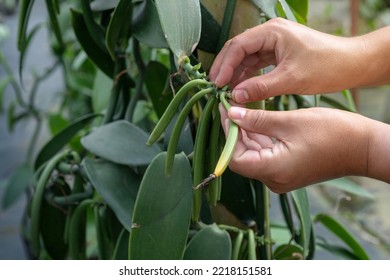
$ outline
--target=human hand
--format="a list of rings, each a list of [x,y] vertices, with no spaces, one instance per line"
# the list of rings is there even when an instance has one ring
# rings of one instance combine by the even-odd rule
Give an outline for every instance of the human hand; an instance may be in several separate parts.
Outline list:
[[[233,99],[238,103],[245,103],[250,101],[261,100],[274,96],[284,94],[309,94],[331,92],[362,85],[367,75],[366,71],[362,71],[368,64],[365,52],[367,46],[363,37],[346,38],[334,36],[319,32],[297,23],[282,19],[274,19],[250,29],[228,41],[216,58],[210,71],[210,77],[220,88],[228,83],[233,90]],[[275,69],[265,75],[254,76],[258,70],[271,65],[276,65]]]
[[[373,121],[357,114],[334,109],[316,108],[277,112],[273,111],[253,110],[232,106],[227,115],[226,110],[220,107],[222,123],[226,134],[228,117],[240,126],[240,133],[236,148],[229,166],[231,170],[244,176],[262,181],[273,191],[277,193],[283,193],[318,182],[348,175],[357,175],[368,176],[369,171],[368,146]]]

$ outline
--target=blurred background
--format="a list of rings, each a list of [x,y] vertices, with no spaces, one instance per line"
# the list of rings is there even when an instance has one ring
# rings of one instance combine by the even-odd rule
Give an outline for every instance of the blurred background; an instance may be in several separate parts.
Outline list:
[[[313,211],[331,213],[338,216],[338,219],[348,226],[373,259],[390,259],[390,185],[374,180],[366,178],[351,178],[358,184],[371,193],[374,198],[367,198],[345,194],[334,188],[329,188],[326,183],[309,188]],[[9,71],[17,74],[19,70],[19,53],[16,47],[18,16],[18,0],[0,0],[0,52],[1,56],[0,71],[0,206],[3,200],[4,186],[15,168],[25,161],[26,155],[30,154],[34,155],[48,138],[49,132],[48,124],[42,123],[41,132],[37,137],[37,144],[35,148],[29,147],[35,128],[35,123],[30,121],[21,121],[14,125],[7,114],[10,110],[15,99],[12,82],[4,82]],[[390,24],[390,0],[311,0],[308,25],[321,31],[343,36],[355,36]],[[53,112],[59,105],[59,96],[63,87],[61,74],[54,71],[45,76],[53,63],[50,45],[50,37],[45,28],[40,28],[34,37],[29,50],[29,56],[25,59],[23,75],[24,88],[36,87],[37,97],[39,101],[39,106]],[[27,201],[25,196],[10,206],[0,208],[0,259],[24,259],[28,258],[23,242],[21,226]],[[353,94],[359,113],[366,116],[383,122],[390,123],[390,86],[354,90]],[[40,23],[44,24],[47,16],[43,1],[36,1],[30,21],[31,27]],[[320,250],[315,258],[320,259],[335,258]],[[43,77],[37,85],[37,77]],[[277,214],[272,219],[278,219]]]

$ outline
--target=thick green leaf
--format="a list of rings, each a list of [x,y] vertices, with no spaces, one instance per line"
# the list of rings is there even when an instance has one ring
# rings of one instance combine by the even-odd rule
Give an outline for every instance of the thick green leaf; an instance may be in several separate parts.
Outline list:
[[[102,26],[98,24],[95,20],[96,17],[91,9],[91,5],[90,4],[91,0],[79,0],[82,11],[82,15],[84,19],[85,26],[88,31],[89,35],[96,45],[96,46],[100,48],[100,50],[106,53],[108,53],[105,43],[105,32]]]
[[[115,60],[116,53],[117,47],[122,53],[126,50],[131,33],[131,28],[132,26],[131,22],[133,5],[132,1],[126,0],[120,0],[113,13],[106,33],[106,46],[113,60]]]
[[[86,23],[84,19],[83,14],[74,10],[71,10],[72,18],[72,23],[75,34],[79,42],[84,50],[88,56],[95,64],[98,67],[109,77],[113,77],[114,73],[114,64],[110,56],[107,52],[103,51],[101,47],[98,46],[92,37],[87,27]]]
[[[23,83],[23,68],[28,49],[32,40],[41,28],[45,26],[45,24],[43,23],[38,23],[33,27],[29,33],[24,36],[26,36],[23,40],[23,44],[22,44],[20,52],[19,65],[19,74],[21,82]]]
[[[69,122],[59,114],[50,114],[48,118],[48,122],[51,134],[54,135],[55,135],[64,129],[69,125]]]
[[[327,96],[323,95],[320,96],[320,101],[321,101],[329,105],[330,105],[335,108],[347,111],[351,111],[351,109],[340,102]]]
[[[275,12],[275,8],[277,3],[277,0],[251,0],[252,3],[269,18],[276,18],[277,16]]]
[[[337,221],[330,216],[325,214],[318,214],[314,219],[315,222],[318,222],[325,226],[325,227],[342,240],[360,260],[367,260],[370,258],[369,257],[365,251],[361,246],[357,240],[353,237],[351,233],[348,232],[346,228]]]
[[[201,4],[202,26],[201,36],[198,47],[200,49],[211,53],[215,53],[217,51],[217,47],[221,29],[221,27],[214,17],[207,9],[204,5]]]
[[[33,175],[33,170],[31,166],[27,164],[23,164],[16,169],[5,185],[5,190],[2,201],[2,209],[5,210],[18,200],[22,194],[26,191],[32,181]]]
[[[221,196],[221,203],[227,207],[236,217],[245,223],[251,220],[255,219],[255,210],[253,193],[250,184],[249,179],[235,173],[228,169],[223,173],[222,181],[223,185]]]
[[[348,104],[348,107],[351,112],[357,112],[357,110],[356,105],[351,92],[350,90],[342,90],[342,94],[346,100]]]
[[[160,63],[155,61],[151,61],[146,67],[145,76],[145,83],[151,100],[154,108],[160,119],[172,99],[173,94],[169,86],[169,79],[170,75],[169,70],[164,65]]]
[[[106,109],[108,105],[110,97],[110,94],[113,86],[113,82],[111,78],[110,78],[100,70],[97,70],[95,78],[91,97],[92,99],[92,107],[94,112],[96,113],[100,113]]]
[[[189,228],[192,206],[192,185],[191,166],[186,156],[182,153],[176,154],[170,178],[165,176],[165,167],[166,151],[158,155],[152,162],[146,171],[137,198],[133,216],[133,222],[130,234],[129,249],[129,255],[130,259],[141,259],[139,260],[154,259],[164,260],[173,259],[182,259],[184,252]]]
[[[82,138],[81,142],[84,147],[91,152],[100,157],[119,164],[135,166],[140,166],[149,164],[152,160],[161,150],[158,145],[145,146],[149,136],[142,130],[133,124],[123,120],[110,123],[97,128],[88,135]]]
[[[140,180],[133,170],[127,166],[119,165],[103,160],[94,160],[90,158],[84,158],[83,165],[88,177],[97,192],[103,197],[105,201],[111,208],[122,225],[128,230],[130,230],[132,214],[137,193],[140,184]]]
[[[92,120],[101,115],[95,114],[88,114],[78,119],[57,134],[42,148],[37,157],[34,166],[36,171],[39,167],[53,156],[67,144],[76,134],[87,126]]]
[[[59,50],[63,51],[65,47],[64,45],[62,33],[59,23],[57,14],[58,16],[59,11],[57,11],[58,7],[58,0],[45,0],[48,13],[51,27],[56,38],[59,46]]]
[[[231,240],[229,235],[226,230],[221,230],[216,224],[212,224],[207,226],[198,232],[191,240],[186,248],[183,260],[230,260],[231,256]]]
[[[289,229],[283,225],[276,224],[272,224],[271,227],[271,234],[273,242],[275,242],[275,244],[285,244],[291,242],[291,233]]]
[[[158,13],[164,34],[170,48],[175,55],[179,60],[184,56],[190,56],[195,49],[200,39],[201,27],[201,12],[199,0],[155,0]]]
[[[134,3],[132,24],[133,26],[133,36],[139,41],[148,46],[156,48],[168,48],[168,44],[164,36],[164,35],[155,5],[153,1],[142,1],[138,3]]]
[[[368,191],[353,181],[347,178],[340,178],[336,179],[324,182],[323,184],[330,187],[335,187],[348,193],[362,197],[372,199],[374,199],[374,196]]]
[[[70,209],[64,209],[58,206],[52,204],[43,198],[40,213],[40,230],[44,246],[49,256],[53,259],[59,260],[63,260],[67,255],[68,249],[68,245],[65,238],[65,234],[67,218],[67,211]],[[53,192],[57,196],[64,196],[70,194],[71,190],[67,184],[56,184],[51,186],[49,191]]]
[[[294,21],[295,21],[296,23],[297,19],[294,14],[289,5],[290,4],[287,4],[286,0],[278,0],[277,6],[277,10],[286,18],[289,20]]]
[[[309,254],[308,250],[309,246],[312,227],[312,222],[310,214],[309,199],[308,200],[307,190],[304,188],[292,191],[291,193],[297,213],[301,224],[300,233],[300,244],[303,248],[304,258]]]
[[[333,254],[333,255],[342,258],[340,259],[353,260],[358,260],[359,258],[354,253],[347,249],[343,247],[325,242],[325,240],[321,241],[320,239],[317,243],[317,246],[328,252]]]
[[[286,0],[286,1],[290,7],[295,13],[299,15],[299,17],[303,19],[305,23],[307,21],[308,9],[309,4],[309,0]]]
[[[18,45],[18,50],[21,51],[24,49],[24,46],[26,42],[28,21],[29,21],[30,16],[33,4],[34,4],[34,0],[21,0],[19,4],[19,8],[18,19],[19,19],[18,26],[18,41],[17,39]]]
[[[285,245],[281,245],[274,250],[273,257],[277,260],[299,260],[303,259],[303,252],[302,247],[292,244],[283,244]]]
[[[113,255],[113,260],[128,260],[128,251],[129,235],[129,231],[125,229],[123,229],[118,238]]]

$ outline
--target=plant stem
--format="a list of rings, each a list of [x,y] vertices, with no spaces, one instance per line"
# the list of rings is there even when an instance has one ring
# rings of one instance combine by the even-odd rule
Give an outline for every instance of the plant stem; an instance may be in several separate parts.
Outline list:
[[[87,189],[83,192],[74,193],[66,196],[55,196],[54,193],[50,193],[45,197],[48,202],[53,203],[58,206],[65,207],[69,206],[76,205],[84,200],[92,198],[94,193],[92,186],[87,184]]]
[[[29,102],[28,106],[30,110],[30,111],[35,112],[37,111],[35,107],[35,101],[38,90],[39,85],[52,74],[59,64],[59,61],[56,61],[53,65],[49,67],[40,75],[36,77],[35,77],[29,96]]]
[[[269,208],[270,206],[270,192],[266,185],[264,183],[263,186],[263,199],[264,227],[264,233],[266,252],[266,258],[271,260],[272,256],[272,248],[271,235],[270,214]],[[260,104],[260,109],[265,110],[265,100],[262,100]]]
[[[4,56],[3,52],[0,52],[0,64],[2,64],[4,69],[6,73],[10,78],[10,82],[12,87],[13,87],[16,98],[19,105],[24,108],[27,109],[29,108],[28,104],[25,102],[23,98],[21,89],[18,84],[15,80],[13,72],[10,66]]]
[[[132,122],[136,105],[138,101],[142,95],[143,90],[143,86],[144,76],[145,76],[144,71],[142,71],[139,76],[134,93],[133,94],[127,107],[125,115],[125,119],[130,122]]]
[[[319,104],[321,96],[319,94],[315,94],[317,95],[314,95],[314,107],[319,107]]]
[[[223,21],[221,27],[220,35],[219,38],[217,46],[217,53],[221,50],[225,42],[228,40],[234,13],[237,0],[227,0]]]
[[[113,79],[113,86],[108,106],[107,111],[104,118],[103,124],[106,124],[112,121],[115,114],[115,113],[120,95],[122,86],[123,73],[123,69],[125,69],[124,65],[124,61],[122,57],[118,56],[117,55],[115,62],[115,75]]]
[[[145,70],[146,68],[144,63],[142,59],[139,41],[135,39],[133,41],[133,51],[135,62],[137,66],[139,72],[139,76],[134,93],[131,98],[126,111],[125,118],[127,120],[132,123],[135,108],[137,103],[141,96],[143,91],[143,86],[145,74]]]
[[[27,154],[26,158],[28,163],[32,163],[34,149],[36,145],[42,125],[42,121],[40,117],[37,115],[35,115],[36,122],[36,126],[35,128],[28,147]]]
[[[269,206],[270,208],[270,192],[268,188],[264,185],[263,191],[264,203],[264,221],[265,231],[264,235],[265,239],[266,255],[267,259],[272,259],[272,249],[271,234],[270,215]]]

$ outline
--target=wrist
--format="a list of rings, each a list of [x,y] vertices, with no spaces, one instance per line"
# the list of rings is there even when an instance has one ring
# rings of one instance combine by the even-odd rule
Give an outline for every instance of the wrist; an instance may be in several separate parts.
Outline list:
[[[367,172],[366,176],[380,180],[390,183],[390,125],[376,121],[372,120],[372,124],[370,127],[370,134],[368,150],[367,161]]]
[[[359,71],[355,77],[359,77],[355,80],[358,84],[354,87],[359,87],[383,85],[390,82],[389,74],[390,70],[390,57],[387,55],[390,51],[390,27],[386,27],[376,31],[357,37],[351,39],[356,42],[357,51],[355,58],[359,63]]]

